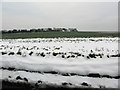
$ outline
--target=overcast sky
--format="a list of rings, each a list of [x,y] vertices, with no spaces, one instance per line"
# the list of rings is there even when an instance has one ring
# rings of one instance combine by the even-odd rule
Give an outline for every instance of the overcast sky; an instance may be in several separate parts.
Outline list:
[[[74,27],[82,31],[117,31],[118,29],[118,3],[116,2],[35,2],[4,2],[2,5],[2,29],[25,29],[35,28],[54,27],[66,27],[64,28]]]

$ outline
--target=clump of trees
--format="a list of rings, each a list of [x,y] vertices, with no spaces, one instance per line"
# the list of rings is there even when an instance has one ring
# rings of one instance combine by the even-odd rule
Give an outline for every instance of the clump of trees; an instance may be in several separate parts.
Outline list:
[[[33,32],[75,32],[79,31],[75,28],[67,28],[69,29],[63,28],[40,28],[36,29],[32,29],[28,30],[26,29],[22,29],[16,30],[18,29],[8,30],[4,30],[0,31],[4,34],[5,33],[20,33]]]

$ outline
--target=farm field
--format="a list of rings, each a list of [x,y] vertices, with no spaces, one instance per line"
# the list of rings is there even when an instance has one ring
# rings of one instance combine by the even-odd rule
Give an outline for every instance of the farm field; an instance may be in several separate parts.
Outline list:
[[[3,64],[0,64],[0,70],[2,73],[2,77],[0,77],[0,79],[5,80],[3,81],[16,82],[29,83],[31,84],[35,86],[33,87],[39,87],[44,88],[48,85],[57,87],[78,88],[118,88],[118,80],[120,80],[118,65],[118,59],[120,56],[120,52],[118,48],[118,43],[119,45],[120,41],[118,37],[93,37],[89,38],[35,38],[29,39],[31,38],[25,39],[0,39],[0,57],[2,57],[0,60]]]
[[[109,33],[111,32],[107,33],[109,32],[27,32],[25,33],[8,33],[2,34],[2,38],[1,36],[0,38],[5,39],[18,39],[23,38],[21,39],[30,38],[56,38],[58,37],[63,38],[67,38],[65,37],[70,38],[82,38],[97,37],[118,37],[120,34],[120,33],[114,32]]]

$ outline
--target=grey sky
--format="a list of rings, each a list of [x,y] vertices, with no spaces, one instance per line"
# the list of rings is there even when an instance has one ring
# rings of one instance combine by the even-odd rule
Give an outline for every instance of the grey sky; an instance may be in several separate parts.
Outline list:
[[[118,7],[118,3],[112,2],[35,2],[37,3],[31,2],[5,2],[1,5],[3,5],[2,12],[3,17],[2,18],[2,28],[5,29],[15,29],[13,28],[20,29],[24,29],[24,28],[28,29],[33,28],[52,27],[66,27],[64,28],[74,27],[78,29],[84,31],[82,30],[91,31],[89,30],[98,31],[117,31],[118,27]]]

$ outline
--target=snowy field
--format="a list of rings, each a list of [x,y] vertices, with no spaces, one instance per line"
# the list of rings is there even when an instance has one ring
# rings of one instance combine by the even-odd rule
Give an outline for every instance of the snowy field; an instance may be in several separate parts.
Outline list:
[[[0,57],[1,57],[0,61],[2,62],[0,65],[0,70],[2,73],[2,77],[0,77],[0,79],[5,80],[12,82],[17,82],[32,83],[38,86],[42,87],[43,84],[56,85],[60,86],[74,88],[79,88],[83,87],[88,88],[118,88],[118,81],[120,77],[118,73],[118,57],[120,57],[120,52],[118,49],[118,45],[120,42],[118,38],[47,38],[38,38],[34,39],[1,39],[0,42]]]

